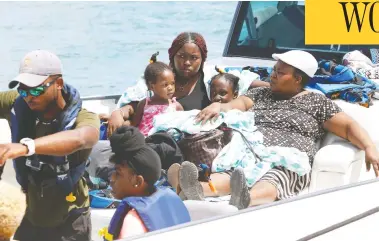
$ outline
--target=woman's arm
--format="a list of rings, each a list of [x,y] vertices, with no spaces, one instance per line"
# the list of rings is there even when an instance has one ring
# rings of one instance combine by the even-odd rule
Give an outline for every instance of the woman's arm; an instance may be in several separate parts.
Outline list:
[[[346,114],[342,112],[339,112],[331,118],[329,120],[325,121],[323,126],[325,130],[329,131],[342,138],[349,140],[353,144],[362,150],[366,151],[366,165],[368,172],[370,169],[370,164],[373,165],[374,170],[376,176],[379,176],[379,154],[374,143],[373,142],[366,131],[354,120]]]
[[[179,102],[175,102],[176,111],[184,111],[184,108],[183,107]]]
[[[218,117],[220,112],[226,112],[233,109],[237,109],[242,111],[246,111],[253,107],[254,103],[252,99],[246,96],[239,96],[239,97],[235,99],[228,103],[214,103],[210,105],[201,111],[196,117],[196,118],[198,122],[202,122],[202,124],[204,124],[209,120]]]
[[[110,116],[108,120],[108,127],[107,132],[108,138],[110,137],[117,128],[123,125],[130,125],[130,120],[133,115],[138,102],[133,102],[113,111]]]
[[[246,111],[253,107],[254,102],[253,101],[252,99],[246,96],[240,96],[237,98],[232,100],[231,102],[222,104],[221,105],[220,107],[222,112],[226,112],[233,109],[237,109],[242,111]]]
[[[132,120],[131,124],[136,127],[140,124],[143,114],[144,108],[146,103],[146,99],[145,99],[141,101],[140,101],[137,106],[136,111],[132,119]]]
[[[265,87],[270,87],[270,83],[268,82],[263,81],[259,80],[254,80],[251,84],[249,88],[250,90],[250,88]]]

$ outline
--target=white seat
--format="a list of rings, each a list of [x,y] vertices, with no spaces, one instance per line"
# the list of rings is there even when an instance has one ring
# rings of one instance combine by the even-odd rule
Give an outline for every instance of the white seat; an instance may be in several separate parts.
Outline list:
[[[209,218],[232,213],[239,211],[236,207],[223,202],[219,203],[215,202],[198,201],[194,200],[185,200],[184,203],[190,215],[191,219],[191,221],[201,220],[202,219]]]
[[[108,227],[111,220],[114,214],[116,209],[101,209],[91,208],[91,212],[92,232],[92,240],[95,241],[101,241],[105,240],[99,235],[99,230]]]
[[[111,108],[110,106],[103,103],[105,101],[101,100],[86,100],[88,101],[83,101],[82,107],[94,113],[101,114],[108,114],[111,112]]]
[[[308,191],[311,192],[325,189],[344,185],[356,182],[359,180],[360,172],[364,158],[364,151],[360,150],[347,141],[337,141],[323,147],[316,153],[312,169],[310,186]]]
[[[321,147],[315,156],[314,163],[312,168],[311,181],[309,188],[306,192],[312,192],[320,190],[348,184],[375,178],[373,170],[367,173],[365,170],[365,155],[364,151],[360,150],[352,144],[343,139],[332,134],[329,132],[320,144]],[[341,100],[336,100],[335,103],[341,107],[345,113],[346,113],[359,123],[368,133],[373,140],[377,147],[379,147],[379,126],[375,117],[377,117],[379,112],[379,101],[375,100],[374,105],[369,108],[362,107],[356,104],[352,104]]]

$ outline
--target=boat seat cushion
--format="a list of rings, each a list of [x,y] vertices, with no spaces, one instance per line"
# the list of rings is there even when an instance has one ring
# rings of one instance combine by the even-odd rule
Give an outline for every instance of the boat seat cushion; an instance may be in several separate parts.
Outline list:
[[[193,200],[185,200],[184,203],[188,210],[191,218],[191,221],[201,220],[202,219],[209,218],[232,213],[236,212],[239,210],[234,206],[227,204],[229,203],[221,202],[220,203],[214,202],[201,201]]]

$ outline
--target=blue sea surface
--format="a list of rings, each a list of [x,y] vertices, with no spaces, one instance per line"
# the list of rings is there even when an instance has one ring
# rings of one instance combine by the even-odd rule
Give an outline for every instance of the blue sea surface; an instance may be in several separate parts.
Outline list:
[[[119,94],[128,86],[132,84],[143,72],[151,55],[156,51],[160,52],[159,59],[168,63],[168,56],[167,51],[173,40],[182,31],[195,31],[200,33],[205,37],[209,52],[208,58],[221,57],[237,3],[238,2],[0,2],[0,91],[8,90],[7,83],[17,75],[20,61],[27,52],[36,49],[45,49],[55,52],[61,59],[63,63],[65,81],[74,85],[80,90],[82,96],[94,95]]]

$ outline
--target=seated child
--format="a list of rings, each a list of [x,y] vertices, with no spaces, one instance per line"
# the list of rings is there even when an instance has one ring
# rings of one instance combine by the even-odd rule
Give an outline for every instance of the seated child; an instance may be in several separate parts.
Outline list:
[[[219,74],[213,76],[210,82],[210,90],[211,102],[214,102],[227,103],[234,99],[238,97],[238,87],[239,77],[236,76],[232,74],[227,73],[216,66],[215,68],[216,70]]]
[[[144,136],[148,136],[149,131],[153,126],[153,117],[159,114],[174,111],[183,111],[183,108],[179,102],[177,102],[174,96],[175,90],[175,80],[173,71],[168,65],[162,62],[157,62],[156,59],[158,53],[153,54],[150,60],[150,64],[145,68],[144,76],[149,93],[147,98],[139,102],[134,117],[132,121],[132,125],[138,127]]]
[[[215,70],[219,73],[212,77],[210,81],[210,98],[211,102],[227,103],[238,97],[238,87],[239,77],[229,73],[227,73],[223,70],[215,66]],[[180,193],[181,189],[179,185],[179,171],[182,166],[178,163],[173,163],[169,168],[167,173],[168,181],[170,184],[183,199],[183,193]],[[199,178],[204,181],[209,180],[210,170],[207,165],[201,165],[198,167],[199,173]],[[212,182],[208,181],[212,191],[216,192]]]
[[[25,212],[26,206],[26,201],[25,194],[18,188],[9,184],[4,181],[0,181],[0,241],[7,241],[11,240],[22,220]]]

